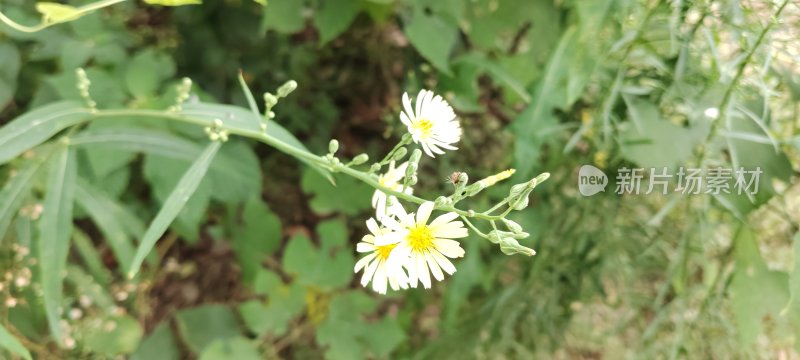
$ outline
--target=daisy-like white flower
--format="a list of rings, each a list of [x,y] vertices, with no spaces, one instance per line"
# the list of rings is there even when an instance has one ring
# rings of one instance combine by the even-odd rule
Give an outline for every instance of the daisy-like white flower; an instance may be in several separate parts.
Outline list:
[[[419,280],[426,289],[431,287],[431,273],[436,280],[440,281],[444,279],[443,271],[451,275],[457,270],[448,258],[454,258],[463,257],[464,251],[458,242],[452,239],[468,237],[468,232],[461,221],[453,221],[458,215],[452,211],[441,215],[428,224],[429,219],[434,206],[433,202],[425,202],[419,208],[416,214],[412,213],[407,214],[401,205],[390,207],[390,211],[397,219],[390,217],[384,217],[381,221],[392,232],[383,234],[383,243],[396,245],[389,254],[387,263],[389,268],[396,268],[405,267],[408,271],[408,282],[411,287],[416,287]]]
[[[407,93],[403,94],[402,100],[404,109],[400,115],[400,119],[407,127],[409,132],[412,136],[413,141],[421,145],[426,154],[434,158],[436,154],[445,154],[442,149],[457,150],[453,145],[459,141],[462,133],[461,127],[451,106],[440,96],[423,89],[419,93],[415,101],[415,108],[411,107],[411,101]]]
[[[404,189],[401,180],[403,179],[408,163],[406,162],[395,168],[395,163],[393,160],[389,165],[388,171],[384,174],[379,176],[378,181],[381,185],[395,191],[411,194],[413,190],[410,186]],[[387,206],[388,206],[387,202],[397,203],[396,198],[379,190],[375,190],[372,199],[372,205],[376,210],[376,215],[378,219],[380,219],[385,216]]]
[[[378,293],[385,294],[387,290],[387,283],[394,290],[404,289],[408,288],[408,278],[405,271],[401,266],[391,268],[386,264],[391,252],[396,248],[397,243],[387,244],[382,244],[381,238],[390,230],[380,228],[374,218],[370,218],[366,223],[371,234],[365,235],[357,245],[356,250],[360,253],[368,253],[355,264],[354,271],[356,273],[363,269],[365,269],[361,279],[361,285],[366,287],[369,282],[372,281],[372,289]]]

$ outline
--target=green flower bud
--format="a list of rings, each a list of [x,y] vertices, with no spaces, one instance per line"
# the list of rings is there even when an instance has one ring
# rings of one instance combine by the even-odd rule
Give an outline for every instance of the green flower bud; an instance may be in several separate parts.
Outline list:
[[[337,152],[339,148],[339,142],[335,139],[331,139],[328,147],[329,153],[333,154]]]
[[[515,222],[511,220],[503,218],[502,220],[508,229],[515,233],[521,233],[523,230],[522,226]]]
[[[278,102],[278,98],[274,95],[268,92],[265,92],[263,96],[265,104],[265,106],[268,110],[275,106]]]
[[[367,154],[363,153],[358,155],[351,161],[352,166],[353,165],[360,165],[365,163],[369,160],[369,156]]]
[[[418,179],[416,175],[412,175],[408,180],[408,185],[411,186],[416,185],[416,184],[418,181]]]
[[[285,97],[287,96],[296,89],[298,85],[296,81],[292,80],[289,80],[280,87],[278,88],[277,93],[278,97]]]
[[[393,155],[392,160],[396,161],[400,161],[401,160],[405,157],[407,153],[407,149],[404,147],[400,147],[402,148],[397,149]]]
[[[443,196],[440,196],[435,199],[434,204],[436,206],[446,206],[450,205],[450,202],[448,198]]]
[[[423,152],[419,149],[415,149],[412,153],[409,161],[413,163],[418,163],[421,157],[422,153]]]
[[[536,254],[536,253],[533,249],[520,245],[518,241],[512,238],[506,238],[508,237],[500,239],[500,248],[503,253],[507,255],[524,254],[522,255],[532,256]]]

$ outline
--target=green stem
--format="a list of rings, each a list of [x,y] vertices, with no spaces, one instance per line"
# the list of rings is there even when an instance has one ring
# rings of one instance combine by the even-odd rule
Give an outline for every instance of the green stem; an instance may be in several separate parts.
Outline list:
[[[752,58],[755,52],[760,46],[767,34],[775,23],[782,12],[789,2],[789,0],[785,0],[773,15],[770,22],[761,32],[753,45],[741,62],[734,77],[725,92],[722,100],[718,108],[719,113],[716,119],[711,123],[711,127],[705,139],[704,145],[699,152],[697,157],[698,165],[701,165],[705,158],[710,141],[715,137],[719,128],[719,124],[725,119],[729,104],[732,98],[733,91],[743,75],[745,69]]]
[[[18,23],[11,19],[1,12],[0,13],[0,22],[4,23],[10,27],[20,32],[31,33],[37,32],[56,24],[63,23],[61,22],[41,22],[40,24],[33,26],[26,26]],[[92,3],[76,8],[78,12],[73,20],[79,18],[84,15],[97,10],[103,8],[123,2],[128,0],[103,0]]]
[[[258,140],[267,144],[291,156],[304,161],[317,164],[334,172],[340,172],[352,177],[380,191],[412,203],[421,204],[429,200],[391,189],[380,184],[375,176],[346,166],[340,163],[333,164],[323,156],[316,155],[289,145],[268,134],[260,132],[234,128],[224,128],[232,135],[237,135]],[[138,117],[159,118],[189,123],[201,126],[208,126],[208,121],[176,113],[171,113],[157,110],[135,109],[126,109],[122,110],[100,110],[93,113],[93,118]],[[451,205],[436,206],[437,210],[456,213],[461,216],[478,218],[486,220],[500,220],[502,216],[495,216],[458,209]]]

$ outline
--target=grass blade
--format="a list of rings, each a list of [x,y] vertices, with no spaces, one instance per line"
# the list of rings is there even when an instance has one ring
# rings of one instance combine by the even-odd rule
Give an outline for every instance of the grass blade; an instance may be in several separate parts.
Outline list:
[[[16,175],[10,178],[0,192],[0,243],[8,229],[9,224],[21,206],[23,201],[28,194],[33,182],[34,176],[47,158],[47,156],[39,156],[27,162],[17,171]]]
[[[164,233],[177,216],[191,196],[195,191],[206,173],[213,159],[222,144],[215,141],[208,145],[201,155],[192,165],[181,178],[175,188],[169,196],[145,233],[136,253],[132,264],[128,272],[129,278],[133,278],[138,272],[146,256],[150,253],[156,242]]]
[[[32,360],[31,356],[27,349],[12,335],[10,333],[5,327],[0,324],[0,348],[6,349],[12,353],[17,355],[27,360]]]
[[[257,104],[253,95],[246,83],[245,79],[244,79],[242,71],[240,71],[238,77],[239,82],[241,86],[246,98],[250,109],[253,113],[256,119],[260,120],[261,116]],[[261,122],[259,120],[259,127]]]
[[[47,105],[22,115],[0,128],[0,164],[6,163],[24,152],[40,144],[67,127],[89,120],[91,115],[88,109],[83,108],[76,102],[65,101]]]
[[[39,221],[40,234],[38,249],[44,307],[51,332],[57,342],[62,344],[62,333],[60,325],[60,309],[62,298],[62,275],[65,270],[72,228],[72,216],[76,171],[76,162],[73,150],[66,145],[59,145],[52,158],[48,160],[48,177],[42,215]]]
[[[75,199],[78,205],[83,208],[99,229],[110,246],[122,269],[128,269],[132,263],[134,252],[134,246],[126,230],[120,223],[115,215],[119,210],[119,206],[109,197],[101,191],[93,188],[84,181],[79,181],[76,188]]]
[[[75,229],[73,236],[73,241],[75,248],[82,259],[88,271],[95,280],[96,282],[105,287],[108,287],[111,283],[112,278],[105,265],[104,265],[100,255],[94,245],[86,234],[78,229]]]

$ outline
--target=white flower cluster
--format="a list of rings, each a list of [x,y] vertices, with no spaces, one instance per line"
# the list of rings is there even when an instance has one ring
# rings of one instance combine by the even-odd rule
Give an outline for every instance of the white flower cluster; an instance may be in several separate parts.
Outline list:
[[[367,254],[356,263],[354,272],[362,271],[361,284],[366,287],[372,281],[372,289],[384,295],[389,287],[396,290],[416,287],[421,282],[425,289],[432,286],[431,275],[438,281],[444,280],[444,273],[452,274],[457,270],[449,259],[463,257],[464,251],[455,239],[467,237],[469,232],[461,221],[456,221],[458,214],[450,212],[440,215],[429,223],[434,206],[434,202],[423,202],[415,213],[407,213],[396,197],[376,189],[372,199],[378,221],[374,217],[366,221],[370,232],[357,245],[357,252]],[[400,114],[400,119],[407,127],[412,140],[421,146],[424,152],[431,157],[445,152],[441,149],[456,150],[455,144],[460,140],[462,132],[452,107],[441,97],[428,90],[422,90],[418,94],[414,108],[407,93],[403,95],[403,110]],[[380,185],[393,191],[409,194],[413,191],[407,180],[411,173],[415,173],[416,163],[410,171],[408,162],[396,166],[392,160],[388,170],[377,179]]]

